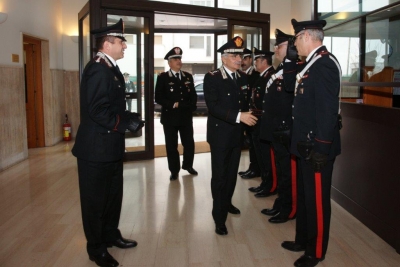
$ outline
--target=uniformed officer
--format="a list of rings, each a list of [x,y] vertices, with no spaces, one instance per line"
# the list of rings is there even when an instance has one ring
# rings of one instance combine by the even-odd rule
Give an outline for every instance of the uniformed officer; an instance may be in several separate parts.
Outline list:
[[[326,24],[326,20],[306,21],[299,22],[292,18],[292,24],[296,35],[295,45],[300,56],[306,57],[305,67],[296,76],[295,95],[292,112],[293,119],[291,152],[298,157],[299,170],[297,183],[298,203],[295,241],[286,241],[281,244],[284,248],[293,251],[305,251],[304,255],[299,258],[293,265],[298,266],[314,266],[324,259],[328,246],[331,210],[330,193],[333,167],[336,156],[340,154],[341,150],[338,118],[341,75],[341,68],[336,59],[322,43],[324,36],[323,28]],[[293,75],[288,76],[294,82]]]
[[[124,249],[138,246],[136,241],[123,238],[118,228],[123,195],[123,157],[125,149],[125,129],[136,132],[143,126],[143,122],[138,118],[138,114],[126,111],[124,78],[115,62],[124,57],[124,51],[126,47],[122,18],[117,24],[91,31],[96,40],[97,54],[86,66],[83,72],[80,88],[80,123],[72,153],[77,158],[81,207],[84,232],[87,240],[87,250],[90,260],[95,262],[98,266],[113,267],[120,265],[107,251],[107,247],[115,246]]]
[[[220,235],[226,235],[228,232],[225,224],[228,212],[234,214],[240,214],[240,210],[232,204],[232,197],[235,189],[240,158],[244,124],[251,126],[256,123],[257,118],[249,112],[242,112],[243,109],[248,110],[248,103],[245,101],[248,88],[247,76],[244,72],[240,71],[241,62],[243,51],[243,39],[237,36],[218,49],[217,52],[221,52],[222,67],[206,74],[204,78],[204,93],[205,99],[208,109],[207,132],[207,142],[210,144],[211,154],[212,176],[211,181],[211,188],[213,199],[213,206],[212,215],[216,226],[215,232]]]
[[[252,139],[261,172],[262,181],[261,186],[256,189],[251,187],[249,191],[256,192],[255,197],[267,197],[276,193],[276,180],[274,184],[273,180],[271,158],[271,148],[269,142],[260,139],[260,131],[261,125],[265,123],[262,121],[263,109],[263,101],[266,90],[267,82],[270,80],[271,76],[275,71],[272,65],[272,56],[274,52],[260,50],[256,48],[253,48],[254,57],[256,70],[259,72],[259,77],[254,83],[251,89],[252,93],[250,107],[253,115],[257,116],[258,120],[256,125],[253,128]]]
[[[245,134],[246,142],[248,145],[249,154],[250,162],[248,169],[245,171],[240,171],[238,174],[244,179],[249,179],[261,176],[260,175],[260,168],[255,151],[254,145],[252,141],[252,137],[253,127],[245,126]],[[254,82],[259,78],[259,72],[254,68],[253,61],[253,54],[251,50],[247,48],[244,48],[242,61],[241,66],[241,70],[245,72],[248,76],[249,89],[253,87]],[[251,91],[252,90],[248,90],[247,98],[250,99],[251,97]]]
[[[125,90],[127,94],[135,92],[135,87],[131,81],[129,79],[129,73],[126,72],[122,75],[124,76],[125,84]],[[131,111],[132,104],[132,100],[131,98],[127,98],[126,100],[127,106],[127,110],[130,111]]]
[[[292,123],[292,105],[294,96],[293,91],[294,88],[288,88],[283,79],[284,72],[288,69],[294,73],[296,67],[298,55],[287,53],[288,47],[293,47],[295,52],[296,51],[293,45],[293,35],[288,35],[276,28],[275,34],[276,38],[275,49],[275,58],[279,63],[278,67],[275,73],[268,83],[267,90],[264,98],[263,119],[262,138],[271,142],[274,150],[278,181],[278,196],[275,200],[272,208],[261,210],[262,213],[273,217],[268,220],[272,223],[283,223],[295,218],[296,212],[296,198],[295,189],[292,184],[296,185],[296,168],[295,161],[292,157],[289,150],[290,142],[290,130]],[[293,60],[285,60],[288,55]]]
[[[180,158],[178,148],[178,132],[179,132],[183,148],[183,158],[182,169],[186,170],[193,175],[198,175],[197,171],[193,168],[193,164],[195,147],[193,135],[193,112],[197,107],[197,94],[194,88],[194,82],[191,74],[181,70],[182,64],[181,58],[182,56],[182,49],[178,47],[174,47],[166,54],[164,59],[167,60],[171,70],[160,73],[157,79],[155,91],[155,101],[162,106],[160,123],[163,124],[167,154],[168,166],[171,173],[170,180],[177,180],[180,169]]]

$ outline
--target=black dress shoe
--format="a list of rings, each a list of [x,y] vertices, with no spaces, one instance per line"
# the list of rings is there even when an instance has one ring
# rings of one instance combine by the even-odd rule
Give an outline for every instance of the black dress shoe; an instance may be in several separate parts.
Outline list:
[[[251,187],[248,189],[250,192],[257,193],[263,190],[263,187],[259,186],[257,187]]]
[[[284,223],[288,221],[289,220],[288,215],[287,215],[280,213],[272,217],[268,220],[271,223],[276,223],[276,224],[280,223]]]
[[[217,233],[219,235],[227,235],[228,233],[227,229],[225,225],[226,224],[217,224],[216,226],[215,233]]]
[[[271,192],[267,190],[264,190],[260,191],[254,195],[254,196],[259,198],[273,196],[271,195],[275,195],[277,194],[277,190],[276,190],[272,192]]]
[[[296,252],[305,251],[306,247],[305,245],[301,245],[296,243],[293,241],[285,241],[280,245],[284,248],[291,251]]]
[[[304,255],[302,255],[299,259],[295,261],[294,266],[299,267],[312,267],[316,266],[319,262],[324,260],[324,257],[320,258],[316,258],[312,256]]]
[[[190,174],[194,175],[198,175],[198,173],[194,168],[190,167],[188,168],[183,168],[183,169],[188,171]]]
[[[230,205],[229,209],[228,207],[228,212],[232,214],[240,214],[240,210],[234,206],[232,205]]]
[[[117,246],[116,247],[124,249],[136,247],[137,246],[137,242],[133,240],[123,238],[123,237],[120,238],[112,242],[108,242],[107,245],[107,247]]]
[[[237,173],[241,176],[251,171],[249,167],[249,169],[245,171],[240,171]]]
[[[272,216],[273,216],[277,215],[280,211],[276,209],[272,208],[273,209],[265,209],[261,210],[261,213],[265,215]]]
[[[94,255],[89,255],[89,258],[90,260],[95,262],[98,266],[107,267],[114,267],[119,266],[119,263],[107,252],[105,252],[101,254],[96,256]]]
[[[170,178],[171,181],[179,179],[178,178],[178,174],[174,173],[171,173]]]
[[[242,175],[241,174],[241,178],[246,179],[251,179],[253,178],[260,177],[260,173],[253,171],[251,171],[249,172]]]

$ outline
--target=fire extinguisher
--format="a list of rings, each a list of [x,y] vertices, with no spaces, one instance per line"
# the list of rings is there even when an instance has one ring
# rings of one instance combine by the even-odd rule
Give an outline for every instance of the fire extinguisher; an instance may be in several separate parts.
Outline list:
[[[64,141],[68,141],[71,140],[71,125],[68,121],[68,116],[66,113],[65,118],[65,123],[63,125],[63,139]]]

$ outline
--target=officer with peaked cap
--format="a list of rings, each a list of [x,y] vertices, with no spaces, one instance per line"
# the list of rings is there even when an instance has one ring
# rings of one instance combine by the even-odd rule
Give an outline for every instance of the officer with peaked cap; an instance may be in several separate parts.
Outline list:
[[[295,48],[293,45],[293,36],[284,33],[277,28],[275,34],[276,38],[275,49],[275,58],[279,63],[276,72],[268,82],[264,98],[263,113],[262,119],[263,123],[260,138],[270,142],[274,150],[274,157],[276,165],[277,181],[272,184],[278,184],[277,188],[278,196],[275,200],[272,208],[262,210],[261,213],[270,216],[269,222],[274,223],[283,223],[295,218],[296,214],[296,196],[295,191],[292,186],[296,184],[296,169],[295,160],[292,159],[289,149],[290,137],[290,130],[292,123],[291,112],[294,95],[293,90],[283,79],[286,71],[295,72],[297,65],[297,61],[298,57],[296,53],[293,57],[293,62],[287,58],[291,56],[290,50]]]
[[[167,60],[171,70],[160,73],[157,78],[155,93],[155,102],[161,105],[161,117],[160,121],[163,126],[167,153],[168,166],[171,173],[170,178],[171,181],[178,179],[178,175],[181,168],[178,147],[178,133],[180,134],[183,150],[183,156],[182,169],[186,170],[193,175],[198,175],[197,171],[193,167],[193,162],[194,158],[195,146],[193,135],[193,121],[192,123],[193,113],[197,107],[197,94],[195,90],[193,78],[191,74],[181,70],[182,66],[182,49],[178,47],[174,47],[165,55],[164,59]]]
[[[98,266],[114,267],[120,264],[108,253],[107,248],[113,246],[124,249],[138,246],[136,241],[123,238],[118,228],[123,194],[123,159],[125,148],[125,129],[135,132],[143,126],[138,114],[126,111],[125,96],[125,85],[124,78],[115,62],[124,57],[124,50],[127,48],[123,34],[123,23],[121,19],[119,22],[110,26],[94,30],[90,32],[95,36],[98,53],[86,66],[83,72],[80,88],[80,116],[81,120],[72,152],[77,158],[81,207],[84,232],[87,240],[87,250],[90,260],[94,261]]]
[[[248,146],[250,161],[250,165],[246,171],[240,171],[238,174],[244,179],[249,179],[261,176],[260,175],[260,167],[255,153],[253,144],[252,139],[252,134],[253,128],[251,127],[245,126],[246,142],[248,142]],[[243,53],[243,57],[241,65],[241,70],[245,72],[248,76],[249,89],[253,87],[254,82],[258,79],[260,73],[256,71],[253,64],[253,56],[252,58],[253,52],[249,49],[244,47]],[[247,98],[250,99],[251,97],[251,90],[248,90]]]
[[[248,87],[247,76],[244,72],[240,70],[243,51],[243,39],[236,36],[218,49],[217,52],[221,53],[222,66],[218,69],[207,73],[204,78],[204,91],[205,101],[208,107],[207,138],[211,151],[211,165],[212,169],[211,188],[213,200],[213,204],[212,215],[216,226],[215,232],[220,235],[227,235],[228,231],[225,224],[227,218],[228,212],[232,214],[240,214],[240,210],[232,204],[232,198],[235,188],[243,138],[243,128],[244,124],[252,126],[256,123],[257,118],[247,111],[242,110],[248,110],[248,104],[246,100]]]
[[[323,44],[324,33],[323,28],[326,24],[325,20],[307,21],[299,22],[292,18],[292,23],[296,37],[295,44],[299,55],[306,58],[305,64],[301,71],[295,76],[291,74],[287,75],[295,85],[295,94],[292,111],[293,124],[292,128],[291,151],[297,158],[299,172],[297,187],[298,200],[295,241],[284,241],[281,246],[292,251],[306,251],[293,265],[297,266],[316,266],[320,261],[324,260],[328,245],[331,210],[331,199],[330,195],[332,174],[335,158],[341,152],[338,116],[339,108],[339,98],[341,78],[341,71],[339,63]]]
[[[272,55],[275,53],[268,51],[263,51],[256,48],[253,48],[255,66],[257,71],[259,74],[251,89],[250,111],[258,118],[258,120],[255,126],[253,126],[252,140],[258,162],[260,167],[262,182],[261,190],[256,190],[255,197],[267,197],[275,193],[272,189],[272,171],[270,146],[268,142],[260,140],[260,128],[263,122],[261,120],[263,104],[263,100],[267,83],[271,76],[275,71],[272,65]],[[253,189],[249,190],[253,192]]]

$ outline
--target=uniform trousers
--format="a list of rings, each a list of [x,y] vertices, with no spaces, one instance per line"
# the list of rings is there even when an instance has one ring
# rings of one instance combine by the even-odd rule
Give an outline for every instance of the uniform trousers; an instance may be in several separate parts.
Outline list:
[[[226,222],[229,207],[232,203],[232,197],[235,189],[241,152],[241,148],[240,146],[229,148],[218,147],[210,145],[211,153],[212,174],[211,183],[211,189],[213,200],[213,207],[212,214],[216,224],[221,224]]]
[[[194,156],[194,151],[195,147],[193,135],[193,123],[177,126],[167,125],[163,125],[167,155],[168,165],[170,172],[175,174],[179,173],[180,169],[180,161],[178,147],[178,131],[180,136],[183,149],[183,159],[182,168],[191,168],[193,164]]]
[[[303,159],[298,158],[298,171],[297,188],[298,200],[296,226],[296,234],[295,243],[306,246],[305,254],[317,258],[323,258],[326,253],[329,239],[329,235],[331,212],[331,184],[333,167],[335,159],[329,161],[322,169],[320,173],[315,173],[310,164]]]
[[[114,162],[94,162],[83,160],[78,158],[77,162],[78,164],[79,184],[81,208],[84,232],[87,240],[87,251],[89,255],[99,255],[107,250],[106,243],[114,241],[122,237],[118,229],[123,195],[123,164],[122,160]]]
[[[296,214],[296,206],[295,204],[297,200],[296,188],[292,189],[292,179],[296,179],[296,170],[292,170],[292,166],[291,155],[288,150],[283,144],[276,142],[272,142],[273,149],[274,149],[278,180],[279,187],[278,188],[278,198],[276,198],[274,203],[273,208],[280,211],[281,215],[286,217],[293,218]],[[293,185],[296,185],[296,181],[294,181]]]
[[[259,117],[257,124],[253,126],[252,139],[254,149],[257,159],[258,164],[260,168],[262,183],[260,186],[265,190],[269,192],[275,191],[277,187],[277,182],[273,178],[272,166],[271,159],[271,147],[269,142],[265,140],[260,140],[260,128],[261,122]]]
[[[248,138],[248,145],[249,155],[250,161],[249,170],[253,171],[256,173],[260,173],[260,164],[258,161],[257,156],[255,150],[253,139],[253,133],[254,131],[252,126],[247,126],[246,124],[245,128],[246,138]]]

